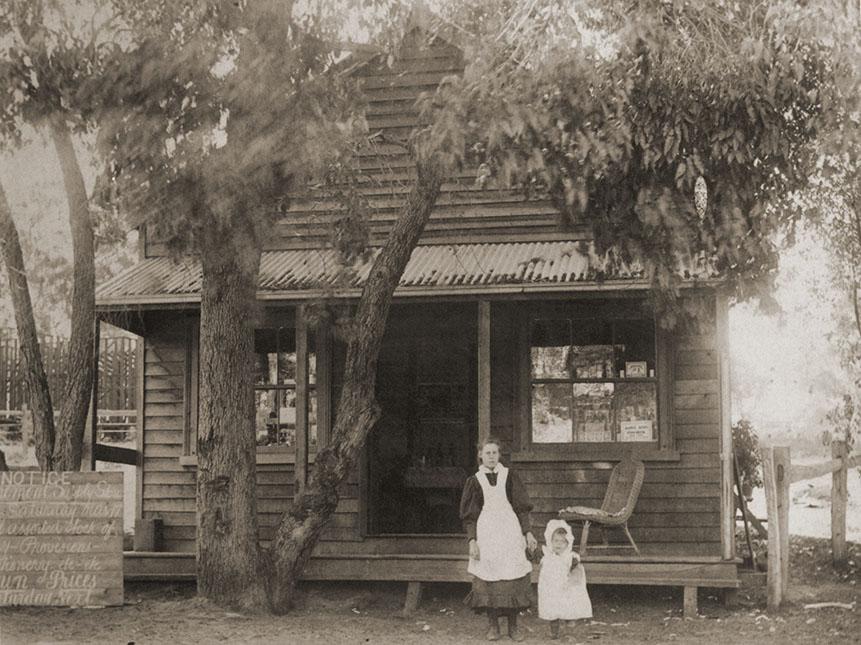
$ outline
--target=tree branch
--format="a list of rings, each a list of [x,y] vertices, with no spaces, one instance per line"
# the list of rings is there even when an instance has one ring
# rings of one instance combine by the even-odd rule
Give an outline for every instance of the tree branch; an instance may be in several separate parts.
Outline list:
[[[44,472],[53,468],[53,456],[55,437],[53,410],[47,377],[44,369],[20,241],[3,186],[0,183],[0,245],[7,271],[21,354],[23,361],[25,385],[28,397],[28,403],[33,413],[37,461]]]
[[[58,436],[54,448],[54,468],[58,470],[79,470],[84,429],[92,393],[94,366],[95,330],[95,268],[94,264],[95,246],[92,220],[82,173],[67,123],[62,115],[55,115],[50,121],[50,131],[61,168],[68,204],[73,253],[72,325],[69,346],[67,377],[65,383],[58,427]]]
[[[859,310],[859,299],[858,295],[859,283],[856,264],[857,258],[856,254],[861,248],[861,216],[859,199],[856,197],[850,200],[849,209],[850,211],[849,216],[854,222],[856,239],[854,245],[850,245],[850,267],[852,278],[851,283],[852,293],[851,295],[856,325],[860,338],[861,336],[861,310]]]

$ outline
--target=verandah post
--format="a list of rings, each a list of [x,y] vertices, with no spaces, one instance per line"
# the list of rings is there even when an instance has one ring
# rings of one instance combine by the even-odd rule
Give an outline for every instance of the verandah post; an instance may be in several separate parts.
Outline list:
[[[734,479],[733,462],[734,451],[732,437],[731,410],[731,390],[729,348],[728,296],[724,291],[718,291],[716,295],[716,329],[719,363],[720,389],[720,439],[721,481],[721,555],[724,560],[732,560],[735,556],[735,499],[733,493],[733,483]]]
[[[490,338],[491,330],[491,303],[487,300],[480,300],[478,304],[478,371],[478,435],[479,443],[491,435],[490,405],[491,399]]]
[[[328,445],[331,431],[332,407],[331,395],[332,383],[332,330],[328,319],[323,318],[316,324],[315,337],[316,369],[316,387],[315,392],[317,403],[317,412],[316,419],[317,437],[316,437],[318,449]]]
[[[846,540],[847,475],[848,467],[848,450],[847,443],[842,440],[833,440],[831,444],[832,450],[832,460],[840,460],[840,466],[832,471],[831,512],[831,526],[832,556],[833,566],[839,568],[845,567],[848,559]]]
[[[296,450],[295,465],[295,495],[299,495],[307,484],[308,461],[308,445],[309,441],[308,432],[309,423],[308,412],[309,377],[308,360],[308,339],[307,318],[304,305],[298,305],[296,309],[295,337],[296,355],[296,399],[295,446]]]

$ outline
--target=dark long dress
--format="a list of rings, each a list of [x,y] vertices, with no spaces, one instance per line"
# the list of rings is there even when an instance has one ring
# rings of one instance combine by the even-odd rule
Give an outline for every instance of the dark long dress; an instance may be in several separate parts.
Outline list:
[[[472,575],[472,588],[464,602],[478,612],[487,609],[514,610],[524,609],[532,605],[532,592],[530,574],[511,580],[486,581]],[[483,508],[484,496],[476,475],[472,475],[465,483],[460,506],[460,515],[468,539],[475,539],[478,518]],[[525,487],[521,480],[513,470],[509,469],[505,487],[506,496],[514,511],[524,534],[530,530],[530,513],[532,505]],[[488,483],[494,487],[497,482],[497,473],[487,473]]]

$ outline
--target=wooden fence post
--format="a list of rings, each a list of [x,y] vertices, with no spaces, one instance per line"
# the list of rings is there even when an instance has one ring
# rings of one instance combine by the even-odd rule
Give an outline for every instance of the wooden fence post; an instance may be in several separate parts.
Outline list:
[[[778,510],[778,498],[774,464],[774,448],[769,448],[764,451],[763,460],[763,476],[766,498],[768,525],[767,592],[767,603],[769,612],[774,612],[779,609],[782,599],[782,581],[781,534]]]
[[[789,579],[789,543],[790,469],[790,447],[773,447],[774,471],[777,495],[777,508],[780,538],[781,584],[782,596],[786,595]]]
[[[832,445],[832,460],[841,459],[840,467],[832,471],[831,512],[832,558],[834,567],[843,568],[847,562],[846,529],[847,487],[848,455],[848,448],[845,441],[833,440]]]

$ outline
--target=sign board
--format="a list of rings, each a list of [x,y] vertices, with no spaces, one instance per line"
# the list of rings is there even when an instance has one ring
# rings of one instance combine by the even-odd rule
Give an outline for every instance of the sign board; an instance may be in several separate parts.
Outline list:
[[[630,442],[637,441],[653,441],[653,422],[650,420],[636,420],[634,421],[622,421],[620,424],[620,441],[626,441]]]
[[[0,605],[71,606],[97,607],[123,604],[123,472],[59,472],[13,471],[0,473]]]

